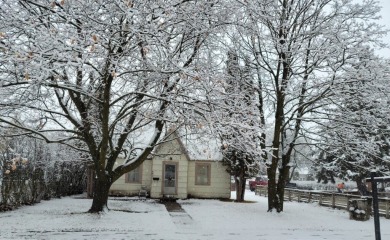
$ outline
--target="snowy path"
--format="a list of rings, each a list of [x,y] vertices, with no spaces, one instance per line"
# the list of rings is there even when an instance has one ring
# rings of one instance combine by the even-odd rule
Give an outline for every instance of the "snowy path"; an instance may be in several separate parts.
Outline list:
[[[164,239],[181,240],[194,239],[235,240],[239,239],[252,240],[277,240],[282,239],[317,240],[321,239],[338,240],[361,240],[374,239],[374,224],[372,219],[366,222],[359,222],[350,220],[346,211],[327,208],[312,204],[287,202],[283,214],[267,213],[267,198],[256,196],[252,192],[247,192],[246,199],[255,203],[242,203],[224,202],[216,200],[199,200],[195,199],[178,201],[185,212],[168,212],[165,206],[154,200],[109,200],[110,211],[100,215],[89,214],[85,213],[91,204],[91,200],[85,199],[64,198],[45,201],[34,206],[26,206],[12,212],[0,213],[0,239],[137,239],[141,240]],[[382,240],[390,239],[390,220],[381,217]]]
[[[191,225],[193,222],[193,220],[191,216],[183,209],[179,203],[175,202],[165,202],[164,204],[175,225]]]

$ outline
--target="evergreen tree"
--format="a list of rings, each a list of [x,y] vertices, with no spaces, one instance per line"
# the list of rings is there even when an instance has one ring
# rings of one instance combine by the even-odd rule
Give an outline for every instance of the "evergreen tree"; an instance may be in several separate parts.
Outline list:
[[[375,169],[382,176],[390,174],[389,134],[389,127],[390,120],[388,106],[390,99],[387,95],[389,85],[388,82],[388,74],[382,70],[386,69],[386,64],[377,59],[367,57],[359,59],[352,72],[345,77],[349,79],[349,83],[335,90],[337,94],[334,99],[335,103],[328,110],[329,121],[323,125],[322,132],[323,132],[321,145],[323,149],[317,161],[315,168],[317,170],[319,179],[326,179],[329,177],[336,177],[346,180],[356,181],[359,190],[362,195],[366,195],[367,191],[365,183],[365,178],[369,177],[371,171]]]
[[[244,61],[245,66],[240,66],[239,62],[239,58],[237,54],[233,52],[228,52],[226,84],[225,92],[229,98],[225,98],[225,102],[227,111],[228,119],[234,119],[235,122],[246,122],[249,126],[253,126],[255,123],[251,116],[255,115],[253,111],[255,111],[253,106],[254,94],[251,90],[252,89],[250,75],[248,67],[248,63]],[[236,200],[239,202],[244,201],[244,198],[246,179],[254,175],[259,171],[258,160],[248,149],[252,147],[249,145],[245,146],[245,142],[241,136],[241,134],[248,135],[255,143],[256,139],[255,134],[251,129],[236,129],[239,131],[225,131],[221,136],[222,142],[226,143],[222,146],[223,154],[223,164],[227,167],[227,171],[234,177],[237,195]],[[235,126],[239,128],[241,126]]]

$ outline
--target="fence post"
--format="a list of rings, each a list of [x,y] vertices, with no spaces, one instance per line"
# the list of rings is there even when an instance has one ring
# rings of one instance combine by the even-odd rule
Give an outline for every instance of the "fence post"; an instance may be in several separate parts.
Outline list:
[[[350,202],[351,196],[347,196],[347,211],[349,211],[350,207]]]
[[[308,202],[308,203],[311,202],[312,197],[312,193],[310,192],[309,191]]]
[[[387,198],[386,203],[386,218],[389,219],[390,218],[389,209],[389,201]]]
[[[293,201],[291,199],[291,190],[288,190],[288,195],[289,193],[288,198],[289,196],[289,201]]]
[[[320,193],[319,201],[319,205],[322,205],[323,197],[323,193]]]
[[[335,195],[336,194],[332,193],[332,207],[335,208]]]

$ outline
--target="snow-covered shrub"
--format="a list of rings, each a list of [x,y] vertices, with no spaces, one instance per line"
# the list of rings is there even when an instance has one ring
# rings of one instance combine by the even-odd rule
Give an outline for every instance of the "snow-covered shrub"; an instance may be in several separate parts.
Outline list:
[[[77,158],[80,155],[71,149],[58,145],[47,145],[42,141],[35,139],[19,137],[8,140],[7,147],[0,155],[0,172],[2,172],[0,180],[0,211],[12,210],[22,205],[30,205],[41,201],[41,199],[49,199],[52,197],[58,197],[82,193],[86,187],[85,176],[86,165]]]

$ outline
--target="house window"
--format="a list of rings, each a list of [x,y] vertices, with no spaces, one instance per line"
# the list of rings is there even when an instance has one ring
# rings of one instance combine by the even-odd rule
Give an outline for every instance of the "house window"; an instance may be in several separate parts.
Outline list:
[[[195,166],[195,185],[210,185],[211,165],[212,164],[206,163],[197,163]]]
[[[135,169],[131,171],[126,174],[125,182],[128,183],[141,183],[142,169],[142,167],[140,166]]]

